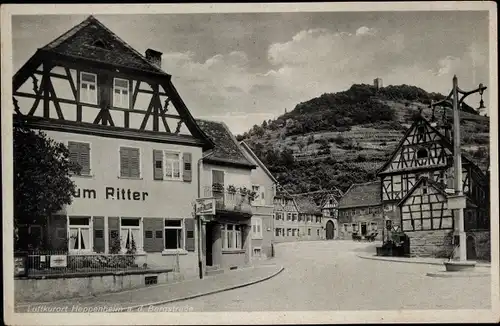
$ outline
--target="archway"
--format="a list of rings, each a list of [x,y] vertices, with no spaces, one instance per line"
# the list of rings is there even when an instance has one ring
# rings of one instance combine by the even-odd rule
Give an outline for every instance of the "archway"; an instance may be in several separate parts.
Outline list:
[[[329,240],[333,239],[334,238],[335,228],[334,224],[330,219],[326,224],[326,239]]]
[[[474,237],[470,236],[467,237],[466,246],[466,254],[467,260],[476,260],[477,258],[476,250],[475,245],[475,241]]]

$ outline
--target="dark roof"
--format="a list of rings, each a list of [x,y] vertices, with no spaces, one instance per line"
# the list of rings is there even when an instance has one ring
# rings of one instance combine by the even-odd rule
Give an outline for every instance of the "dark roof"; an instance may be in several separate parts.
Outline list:
[[[85,59],[120,66],[167,75],[161,68],[156,66],[148,61],[144,56],[129,45],[100,22],[94,16],[89,16],[88,18],[51,42],[42,48],[42,50],[66,55],[72,57]],[[99,46],[96,46],[95,42],[100,42]]]
[[[208,163],[236,165],[237,166],[249,168],[256,168],[256,165],[249,161],[235,138],[225,123],[197,119],[196,122],[201,129],[210,139],[215,144],[211,154],[204,158],[204,161]]]
[[[317,214],[321,215],[321,209],[316,204],[313,197],[311,195],[307,194],[296,194],[292,196],[294,200],[300,213],[313,214]]]
[[[372,206],[381,205],[381,194],[380,181],[372,182],[358,184],[352,184],[351,186],[340,200],[339,203],[338,208],[348,208],[355,207]]]

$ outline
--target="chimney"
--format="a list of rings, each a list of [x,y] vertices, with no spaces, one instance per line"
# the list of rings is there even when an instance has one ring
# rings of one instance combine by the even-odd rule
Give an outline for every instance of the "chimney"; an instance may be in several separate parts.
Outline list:
[[[150,62],[155,65],[159,68],[161,69],[161,59],[162,53],[158,51],[151,49],[147,49],[145,53],[146,55],[146,59]]]

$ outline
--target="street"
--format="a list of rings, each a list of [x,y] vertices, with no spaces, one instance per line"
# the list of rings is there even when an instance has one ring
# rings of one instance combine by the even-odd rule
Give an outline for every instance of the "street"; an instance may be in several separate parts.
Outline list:
[[[276,248],[276,256],[273,261],[284,266],[285,270],[274,278],[251,286],[161,306],[165,309],[181,305],[186,306],[196,312],[223,311],[297,311],[320,310],[385,310],[414,309],[490,309],[490,277],[452,278],[435,278],[426,276],[427,272],[441,271],[444,267],[432,265],[368,260],[357,257],[357,253],[375,252],[375,243],[360,243],[349,241],[318,241],[316,242],[300,242],[279,244]]]

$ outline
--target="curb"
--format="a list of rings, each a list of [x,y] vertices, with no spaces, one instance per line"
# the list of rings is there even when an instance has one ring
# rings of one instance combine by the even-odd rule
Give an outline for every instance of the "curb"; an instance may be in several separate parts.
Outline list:
[[[436,272],[434,273],[428,273],[425,275],[429,277],[442,278],[460,278],[479,277],[487,277],[491,275],[488,273],[470,273],[450,272]]]
[[[270,279],[276,276],[282,272],[285,268],[280,266],[280,269],[272,274],[264,277],[257,280],[236,285],[216,290],[191,295],[184,297],[155,302],[123,308],[122,310],[127,310],[129,311],[147,306],[154,306],[158,305],[171,303],[176,302],[183,301],[200,297],[209,295],[223,292],[256,284]]]
[[[370,260],[384,261],[391,262],[403,263],[418,264],[425,264],[430,265],[443,266],[443,265],[445,261],[444,259],[443,262],[428,262],[415,260],[415,261],[402,260],[387,258],[382,258],[378,256],[374,256],[356,255],[358,258]],[[484,267],[489,268],[492,266],[487,264],[478,263],[477,265],[476,263],[476,267]]]

